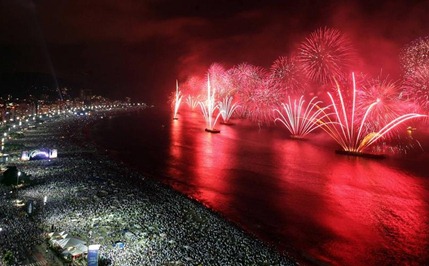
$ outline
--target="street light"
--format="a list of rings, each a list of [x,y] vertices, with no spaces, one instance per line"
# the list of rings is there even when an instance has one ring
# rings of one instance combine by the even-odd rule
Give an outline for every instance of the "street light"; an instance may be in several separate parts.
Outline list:
[[[16,197],[18,200],[18,191],[19,177],[21,174],[21,172],[19,171],[17,172],[17,176],[16,191]]]
[[[18,187],[19,178],[21,175],[21,171],[18,171],[17,174],[17,185]]]

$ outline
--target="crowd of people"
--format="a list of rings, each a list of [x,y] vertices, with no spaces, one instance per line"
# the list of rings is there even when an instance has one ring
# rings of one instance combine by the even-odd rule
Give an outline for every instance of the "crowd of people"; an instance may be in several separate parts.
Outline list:
[[[64,231],[85,241],[87,245],[100,244],[99,257],[113,265],[296,265],[291,259],[277,252],[195,201],[155,181],[129,169],[121,163],[111,160],[89,141],[85,140],[84,129],[96,121],[94,117],[64,118],[26,130],[23,138],[14,140],[19,146],[27,148],[50,147],[58,150],[58,158],[49,160],[20,161],[16,158],[13,162],[20,170],[30,176],[32,183],[18,189],[18,197],[24,201],[31,199],[36,203],[34,211],[30,216],[13,205],[14,199],[10,192],[10,187],[0,186],[2,197],[0,208],[6,212],[0,214],[1,239],[0,250],[11,250],[15,256],[17,265],[21,265],[31,253],[32,248],[45,240],[46,233]]]

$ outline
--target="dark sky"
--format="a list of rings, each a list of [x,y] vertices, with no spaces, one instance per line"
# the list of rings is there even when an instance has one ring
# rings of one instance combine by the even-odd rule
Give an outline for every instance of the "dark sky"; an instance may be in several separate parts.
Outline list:
[[[116,98],[130,97],[148,102],[166,102],[169,92],[175,90],[175,80],[184,81],[191,75],[205,73],[210,64],[216,62],[223,64],[228,68],[234,65],[245,62],[268,68],[278,56],[287,55],[310,33],[320,27],[326,26],[336,28],[349,35],[363,59],[355,65],[363,66],[368,73],[389,73],[394,76],[399,74],[398,53],[403,46],[416,38],[429,35],[429,1],[348,1],[330,0],[320,1],[298,0],[294,1],[246,0],[235,1],[219,0],[215,1],[199,0],[186,1],[168,0],[105,0],[99,1],[77,0],[48,0],[44,1],[14,0],[0,0],[0,69],[1,73],[26,72],[54,73],[60,78],[70,80],[97,93]]]

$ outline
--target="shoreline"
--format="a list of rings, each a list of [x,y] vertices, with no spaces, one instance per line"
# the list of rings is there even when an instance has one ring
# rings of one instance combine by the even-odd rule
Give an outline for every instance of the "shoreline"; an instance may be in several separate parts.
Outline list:
[[[41,235],[50,231],[54,227],[59,231],[63,231],[87,241],[87,245],[101,243],[100,256],[112,261],[114,265],[287,265],[297,265],[291,258],[281,255],[272,248],[263,243],[195,200],[191,199],[167,186],[159,182],[126,168],[123,163],[113,161],[92,143],[88,143],[83,130],[98,118],[83,118],[79,117],[47,122],[35,128],[24,131],[23,138],[10,141],[29,149],[43,147],[58,149],[58,158],[50,160],[28,161],[13,160],[6,165],[16,165],[18,169],[31,176],[37,183],[19,189],[18,196],[23,199],[33,198],[37,201],[35,213],[30,217],[24,216],[14,220],[14,225],[1,225],[4,229],[0,234],[9,234],[5,242],[20,236],[11,232],[21,226],[20,234],[27,232],[25,238],[37,245],[41,243]],[[2,201],[9,210],[6,214],[8,219],[15,219],[11,216],[19,213],[11,203],[12,199],[7,194],[8,188],[1,184]],[[126,247],[122,249],[111,246],[116,241],[123,241]],[[21,247],[10,247],[20,257]],[[44,207],[41,200],[47,195],[47,202]],[[26,263],[31,263],[31,259],[27,259]]]

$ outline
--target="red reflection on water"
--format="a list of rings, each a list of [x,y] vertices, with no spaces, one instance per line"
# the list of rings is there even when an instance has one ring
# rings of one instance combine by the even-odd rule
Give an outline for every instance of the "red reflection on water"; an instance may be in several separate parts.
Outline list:
[[[171,139],[171,143],[169,147],[170,149],[170,155],[172,158],[177,160],[181,158],[182,154],[182,150],[180,140],[181,142],[182,137],[182,133],[183,127],[178,120],[171,120],[171,125],[170,130],[171,128],[171,135],[170,133]]]
[[[233,187],[231,183],[231,177],[228,172],[235,167],[234,159],[230,156],[236,154],[236,146],[234,141],[227,141],[230,139],[234,139],[237,132],[227,126],[218,125],[222,132],[219,134],[214,134],[203,131],[199,134],[195,134],[196,155],[195,160],[195,186],[199,188],[197,197],[205,203],[218,210],[221,209],[226,209],[231,200],[231,195]]]
[[[169,153],[171,158],[168,172],[173,180],[173,187],[195,198],[272,243],[281,249],[292,247],[298,253],[315,261],[336,265],[367,265],[424,264],[429,261],[428,248],[429,217],[427,181],[388,166],[382,161],[336,155],[333,150],[316,144],[311,139],[307,141],[290,140],[272,131],[243,130],[243,125],[219,126],[221,134],[211,134],[204,131],[204,119],[195,112],[172,122],[170,132],[171,142]]]
[[[414,263],[427,258],[428,239],[426,239],[429,222],[428,210],[426,208],[424,187],[419,183],[419,179],[413,178],[402,172],[392,170],[381,163],[358,158],[342,158],[338,163],[332,164],[326,189],[327,198],[333,203],[329,207],[330,211],[319,217],[325,226],[330,228],[340,241],[333,241],[325,244],[325,249],[331,252],[337,263],[341,264],[341,258],[348,258],[348,262],[353,262],[355,265],[366,261],[370,253],[380,252],[380,256],[385,256],[386,264],[399,263]],[[370,176],[366,173],[375,173]],[[375,257],[378,254],[370,254]],[[402,254],[399,258],[397,254]]]
[[[195,175],[195,185],[199,188],[198,193],[198,198],[204,202],[216,207],[211,204],[221,201],[225,201],[224,197],[222,198],[223,193],[227,193],[228,189],[227,184],[225,184],[221,167],[214,167],[214,165],[221,165],[228,168],[226,159],[225,161],[225,156],[221,156],[225,148],[221,141],[221,143],[217,143],[215,139],[217,136],[210,133],[202,132],[202,134],[198,134],[195,139],[199,151],[196,155],[195,162],[196,177]]]
[[[232,150],[235,146],[228,144],[223,140],[229,133],[232,137],[236,132],[226,129],[221,131],[222,136],[204,131],[204,122],[197,112],[191,112],[187,116],[183,116],[178,120],[172,122],[171,131],[171,140],[170,155],[176,164],[188,164],[187,172],[180,172],[181,167],[170,166],[168,170],[170,176],[180,176],[181,180],[181,184],[171,184],[176,188],[199,200],[212,208],[216,208],[227,204],[227,199],[224,195],[228,193],[228,180],[225,172],[232,167],[228,154],[235,154]],[[184,140],[184,130],[186,130],[186,140]],[[188,188],[184,188],[187,184]]]
[[[194,138],[189,138],[190,125],[198,118],[198,114],[195,112],[190,112],[185,115],[180,115],[177,120],[171,118],[170,131],[170,137],[169,154],[170,158],[169,162],[170,164],[167,168],[167,172],[168,176],[172,177],[181,178],[187,178],[187,173],[183,171],[182,164],[187,164],[189,160],[193,161],[193,156]],[[170,185],[176,186],[172,184]]]
[[[277,233],[286,238],[307,257],[333,265],[376,265],[380,263],[387,265],[403,264],[412,265],[423,265],[428,261],[429,233],[429,217],[427,189],[423,180],[386,166],[384,161],[379,161],[338,155],[315,146],[310,142],[287,140],[278,140],[276,146],[277,151],[276,164],[280,178],[279,189],[283,192],[278,197],[278,207],[284,209],[283,224]]]

